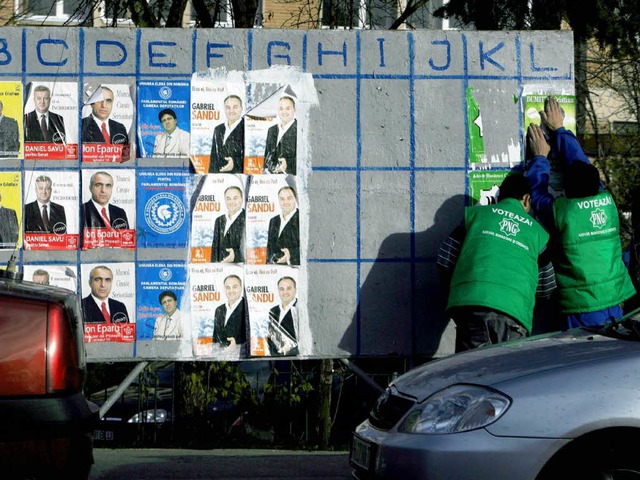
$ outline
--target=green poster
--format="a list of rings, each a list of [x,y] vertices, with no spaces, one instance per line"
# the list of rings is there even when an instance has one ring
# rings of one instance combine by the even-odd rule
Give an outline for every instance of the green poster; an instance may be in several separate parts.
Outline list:
[[[468,87],[466,91],[466,96],[468,124],[469,146],[469,155],[470,163],[486,163],[487,161],[484,148],[483,135],[482,119],[479,106],[472,93],[474,88]]]
[[[472,200],[471,204],[479,203],[483,205],[493,204],[497,203],[497,194],[500,186],[505,177],[509,174],[509,170],[486,170],[484,171],[475,171],[469,172],[469,194]]]

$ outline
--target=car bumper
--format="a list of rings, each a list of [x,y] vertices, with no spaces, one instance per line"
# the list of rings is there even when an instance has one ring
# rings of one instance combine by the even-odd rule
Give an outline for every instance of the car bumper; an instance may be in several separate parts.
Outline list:
[[[376,429],[365,420],[356,430],[352,444],[350,459],[354,477],[361,480],[401,478],[405,480],[417,479],[428,480],[454,479],[459,480],[531,480],[535,478],[548,459],[569,440],[509,437],[497,437],[482,429],[455,434],[429,435],[400,433],[395,430],[383,431]]]
[[[46,472],[68,472],[85,471],[93,463],[92,448],[92,431],[99,418],[98,407],[88,401],[80,394],[60,397],[30,398],[26,397],[0,398],[0,463],[7,472],[39,473]]]

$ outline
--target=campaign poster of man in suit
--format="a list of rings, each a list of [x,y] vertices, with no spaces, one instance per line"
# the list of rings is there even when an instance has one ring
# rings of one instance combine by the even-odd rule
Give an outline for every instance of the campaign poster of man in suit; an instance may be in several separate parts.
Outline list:
[[[66,143],[66,133],[63,116],[50,111],[51,97],[51,92],[48,86],[42,85],[37,85],[33,90],[33,101],[35,106],[34,110],[29,112],[24,115],[24,122],[25,142]]]
[[[18,221],[16,211],[3,205],[3,199],[0,193],[0,248],[5,249],[13,249],[17,247],[19,235],[18,226]]]
[[[295,279],[290,276],[284,276],[279,279],[277,285],[280,302],[269,310],[269,320],[267,340],[270,356],[288,356],[298,355],[299,351],[298,346],[298,333],[299,329],[298,324],[297,299],[297,284]]]
[[[190,143],[190,133],[179,128],[176,112],[172,109],[167,108],[159,111],[158,118],[165,131],[161,134],[157,135],[154,142],[153,157],[186,157],[189,155]]]
[[[292,91],[288,94],[281,97],[278,103],[278,123],[268,128],[264,156],[264,165],[265,173],[278,174],[285,174],[296,175],[297,171],[297,120],[295,119],[296,105],[296,99]]]
[[[85,331],[85,342],[103,342],[107,341],[132,342],[135,338],[135,318],[131,317],[126,302],[131,306],[135,306],[134,281],[133,274],[134,268],[132,263],[115,263],[111,264],[103,264],[83,265],[83,273],[88,279],[86,285],[90,288],[83,287],[83,297],[81,302]]]
[[[242,118],[243,108],[242,99],[236,95],[228,95],[224,101],[224,108],[226,117],[226,121],[221,123],[214,128],[210,157],[209,170],[210,173],[242,173],[244,161],[244,119]]]
[[[53,181],[48,175],[41,175],[36,178],[35,183],[36,200],[25,205],[24,219],[25,229],[25,233],[53,233],[57,235],[67,234],[67,223],[66,214],[64,206],[51,201]]]
[[[89,189],[91,198],[83,204],[81,208],[83,249],[107,247],[135,248],[135,232],[131,230],[133,226],[130,222],[126,210],[112,202],[112,196],[116,188],[113,175],[109,172],[100,170],[91,174],[89,181]],[[120,186],[120,191],[130,194],[121,199],[135,206],[133,173],[128,170],[118,170],[118,175],[128,180],[127,186]],[[89,172],[83,171],[84,175]]]
[[[245,343],[247,337],[246,330],[246,301],[241,278],[238,275],[232,274],[226,277],[223,282],[225,294],[227,299],[226,302],[216,308],[214,315],[213,343],[225,348],[229,347],[233,348]]]
[[[17,156],[20,151],[20,135],[18,123],[15,119],[4,115],[4,104],[0,99],[0,156]]]
[[[113,107],[116,100],[113,88],[101,84],[85,103],[91,108],[91,113],[82,119],[82,143],[83,161],[118,162],[128,161],[130,152],[128,129],[124,124],[112,118]],[[127,114],[131,118],[133,106],[129,97],[117,100],[132,106]]]
[[[230,186],[224,192],[225,202],[227,213],[216,218],[214,226],[214,232],[212,246],[211,263],[244,263],[244,257],[245,213],[244,207],[244,196],[240,187],[234,186]]]
[[[269,222],[266,261],[267,264],[295,265],[300,265],[300,242],[299,211],[297,205],[296,190],[291,186],[283,186],[278,192],[278,200],[281,212],[280,214],[271,218]]]

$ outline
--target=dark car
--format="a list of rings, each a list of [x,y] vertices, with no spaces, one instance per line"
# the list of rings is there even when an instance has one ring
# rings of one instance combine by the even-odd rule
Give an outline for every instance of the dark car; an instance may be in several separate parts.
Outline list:
[[[353,439],[350,461],[357,479],[553,480],[560,479],[640,479],[640,457],[637,446],[640,441],[640,319],[628,318],[602,327],[576,329],[478,349],[430,362],[407,373],[394,381],[376,403],[367,420],[357,427]]]
[[[20,281],[21,275],[3,271],[0,275],[0,468],[2,478],[63,478],[67,480],[87,480],[93,461],[92,430],[98,418],[98,407],[87,401],[83,394],[86,366],[82,322],[77,297],[69,290]]]

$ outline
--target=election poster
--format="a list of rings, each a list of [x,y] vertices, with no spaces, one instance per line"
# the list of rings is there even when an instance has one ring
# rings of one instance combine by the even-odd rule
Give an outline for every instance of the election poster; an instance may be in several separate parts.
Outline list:
[[[132,134],[132,128],[134,124],[134,103],[131,84],[122,83],[116,84],[91,82],[84,85],[84,95],[83,99],[81,137],[83,162],[101,162],[122,163],[131,160]]]
[[[139,81],[137,88],[137,115],[138,157],[143,158],[155,157],[160,158],[185,158],[189,156],[190,146],[190,111],[189,106],[190,86],[188,81],[174,80],[155,80],[151,81]]]
[[[204,265],[189,265],[189,289],[191,297],[191,309],[194,338],[194,355],[199,356],[232,359],[240,358],[244,344],[242,332],[246,325],[242,311],[244,303],[237,296],[243,296],[242,286],[244,282],[242,267],[236,265],[204,264]],[[234,308],[218,308],[231,302]],[[225,291],[225,281],[228,288],[233,287],[233,292]],[[238,278],[234,282],[227,278],[231,275]],[[229,320],[237,326],[232,330]],[[217,338],[213,337],[218,325]],[[235,309],[240,304],[240,309],[235,313]],[[228,328],[228,332],[222,331]]]
[[[243,173],[235,167],[230,170],[225,166],[229,163],[228,157],[233,162],[239,164],[238,153],[232,152],[245,147],[238,143],[237,137],[241,132],[237,128],[234,136],[224,138],[226,132],[219,126],[230,120],[234,128],[242,119],[242,114],[244,110],[245,86],[242,72],[228,72],[223,69],[211,69],[206,71],[193,73],[191,84],[191,160],[197,173],[219,172],[224,173]],[[214,131],[217,126],[218,143],[214,143]],[[230,117],[226,115],[225,102],[228,105]],[[230,97],[235,97],[235,101],[224,102]],[[226,149],[221,147],[226,143]],[[227,133],[231,134],[231,127]],[[231,153],[225,151],[230,149]]]
[[[472,87],[467,87],[466,92],[467,114],[469,145],[469,160],[471,164],[483,163],[487,163],[487,157],[485,153],[482,118],[481,112],[478,104],[474,96]]]
[[[499,187],[504,179],[509,173],[509,171],[503,170],[486,170],[482,171],[475,171],[469,172],[469,193],[472,205],[476,204],[483,205],[496,204],[498,200]]]
[[[278,356],[294,356],[300,354],[300,337],[301,329],[298,300],[298,269],[293,267],[271,266],[246,266],[245,271],[246,292],[249,312],[250,326],[250,355],[259,357]]]
[[[134,249],[136,244],[136,213],[135,209],[136,201],[136,172],[132,169],[112,169],[108,170],[90,169],[82,169],[83,194],[81,211],[82,233],[82,250],[107,247],[116,248]]]
[[[256,265],[265,264],[300,265],[300,238],[299,213],[295,177],[279,175],[268,176],[252,176],[247,199],[247,252],[246,263]]]
[[[191,180],[191,175],[188,171],[176,170],[143,170],[139,169],[137,177],[137,217],[138,221],[137,230],[137,244],[139,248],[186,248],[188,243],[189,225],[189,206],[187,194],[188,185]]]
[[[134,315],[136,311],[136,293],[135,264],[131,262],[119,263],[94,263],[81,265],[81,276],[84,280],[81,289],[82,302],[81,302],[84,324],[84,334],[85,342],[112,342],[127,343],[134,342],[136,337],[136,324]]]
[[[222,262],[226,259],[228,263],[240,263],[244,254],[242,246],[244,237],[242,226],[245,218],[244,207],[244,200],[246,188],[246,177],[242,175],[210,174],[196,176],[191,201],[191,230],[190,263]],[[224,217],[232,211],[232,218]],[[225,196],[230,196],[228,203]],[[216,222],[219,228],[216,233]],[[227,224],[229,228],[225,230]]]
[[[24,181],[25,185],[24,214],[23,222],[24,230],[24,247],[28,250],[77,250],[79,246],[79,221],[78,217],[79,203],[79,172],[75,170],[25,170]]]
[[[189,296],[187,292],[186,262],[165,261],[139,262],[136,273],[137,283],[137,323],[138,357],[149,357],[176,358],[193,355],[192,336]]]
[[[22,123],[23,113],[23,87],[21,82],[17,81],[0,82],[0,115],[2,119],[0,122],[0,158],[23,158],[23,127]]]
[[[12,250],[20,247],[22,243],[22,228],[20,228],[22,221],[21,182],[21,173],[16,171],[0,172],[0,249],[8,249]]]
[[[258,100],[247,113],[245,141],[246,142],[245,173],[256,175],[264,173],[275,173],[296,175],[297,171],[297,130],[296,109],[297,95],[292,86],[288,84],[279,86],[269,83],[253,83],[251,86],[252,98]]]
[[[78,160],[78,86],[77,82],[67,82],[33,81],[27,84],[25,94],[24,134],[25,148],[24,157],[28,160]]]
[[[77,292],[78,284],[78,274],[77,265],[67,264],[27,264],[23,266],[23,274],[25,280],[44,285],[50,285],[67,289],[75,293]]]

